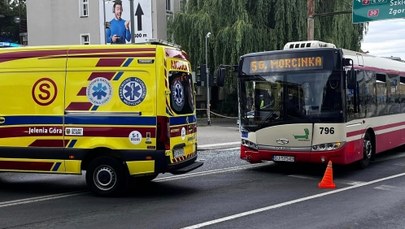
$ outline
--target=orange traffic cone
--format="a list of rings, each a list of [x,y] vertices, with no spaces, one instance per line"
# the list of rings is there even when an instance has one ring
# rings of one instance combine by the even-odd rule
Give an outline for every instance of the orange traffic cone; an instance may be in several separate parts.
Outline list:
[[[325,172],[322,180],[321,181],[318,185],[319,188],[328,188],[332,189],[336,188],[336,186],[333,181],[333,174],[332,163],[333,162],[329,161]]]

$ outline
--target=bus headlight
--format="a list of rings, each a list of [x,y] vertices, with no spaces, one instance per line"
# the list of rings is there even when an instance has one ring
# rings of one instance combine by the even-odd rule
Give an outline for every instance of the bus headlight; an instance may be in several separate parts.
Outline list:
[[[336,142],[332,143],[326,143],[315,145],[312,146],[312,151],[326,151],[335,150],[339,148],[343,145],[343,142]]]
[[[258,150],[258,148],[257,144],[254,143],[245,139],[242,139],[242,145],[255,150]]]

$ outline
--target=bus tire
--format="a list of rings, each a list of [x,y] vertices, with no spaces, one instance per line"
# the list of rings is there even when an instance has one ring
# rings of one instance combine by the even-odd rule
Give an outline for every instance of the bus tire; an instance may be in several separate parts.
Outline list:
[[[100,157],[91,161],[86,172],[86,182],[90,190],[97,195],[104,196],[115,196],[122,193],[126,190],[128,181],[128,173],[120,160],[110,157]]]
[[[363,142],[363,157],[361,161],[359,163],[360,168],[364,169],[365,168],[368,166],[374,154],[374,149],[372,140],[370,134],[367,132],[364,137]]]

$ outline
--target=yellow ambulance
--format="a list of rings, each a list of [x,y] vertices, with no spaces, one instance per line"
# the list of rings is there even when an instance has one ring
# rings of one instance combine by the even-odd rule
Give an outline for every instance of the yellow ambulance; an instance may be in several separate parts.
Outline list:
[[[197,136],[195,98],[190,64],[186,53],[177,47],[155,42],[145,44],[123,45],[109,45],[26,47],[0,49],[0,93],[2,104],[0,108],[0,171],[63,174],[80,174],[86,170],[86,181],[90,190],[99,195],[114,195],[125,191],[130,178],[138,181],[152,180],[160,173],[170,172],[174,174],[185,173],[201,166],[202,162],[197,161]]]

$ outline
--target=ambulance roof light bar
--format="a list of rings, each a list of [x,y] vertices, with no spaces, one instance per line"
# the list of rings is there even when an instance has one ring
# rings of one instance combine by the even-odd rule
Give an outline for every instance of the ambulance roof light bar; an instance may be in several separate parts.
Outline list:
[[[297,49],[314,48],[335,48],[337,47],[333,44],[315,40],[310,40],[312,41],[303,41],[293,42],[289,42],[284,46],[283,50]]]
[[[165,40],[153,38],[149,39],[146,39],[148,40],[144,43],[156,44],[160,44],[162,45],[171,46],[177,48],[181,48],[181,46],[171,42]]]

